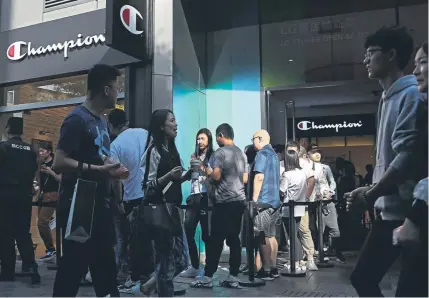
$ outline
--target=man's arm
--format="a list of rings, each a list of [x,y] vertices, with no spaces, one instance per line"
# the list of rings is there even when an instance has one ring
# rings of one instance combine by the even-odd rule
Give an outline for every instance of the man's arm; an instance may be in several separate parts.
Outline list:
[[[377,184],[374,185],[366,194],[368,201],[374,201],[381,196],[390,194],[397,189],[397,185],[402,183],[408,178],[407,174],[412,173],[417,166],[418,168],[419,154],[415,154],[419,151],[419,130],[418,123],[424,122],[425,118],[427,124],[427,115],[425,112],[424,103],[419,99],[420,94],[416,91],[406,97],[405,103],[396,121],[396,125],[392,137],[392,148],[398,154],[396,156]]]
[[[315,180],[314,175],[310,177],[307,180],[306,198],[308,200],[311,196],[314,190],[315,184]]]
[[[324,167],[326,170],[327,178],[329,185],[330,188],[333,193],[333,196],[336,192],[336,183],[332,172],[330,167],[328,165],[324,165]]]
[[[119,204],[123,202],[122,185],[122,183],[120,179],[112,179],[112,188],[115,201]]]
[[[267,162],[266,156],[264,155],[260,152],[258,152],[255,158],[253,171],[255,172],[255,177],[253,183],[253,201],[257,201],[260,195],[264,179],[264,174],[266,170]]]
[[[222,150],[218,149],[213,155],[212,160],[213,166],[213,170],[209,177],[209,182],[217,182],[221,180],[222,175],[222,171],[225,159],[225,158],[224,154]]]

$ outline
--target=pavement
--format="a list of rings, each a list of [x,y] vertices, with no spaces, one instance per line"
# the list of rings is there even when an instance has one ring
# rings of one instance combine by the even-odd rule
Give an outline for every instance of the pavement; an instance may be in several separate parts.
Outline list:
[[[189,288],[189,283],[193,280],[177,277],[175,280],[175,287],[186,289],[185,297],[301,297],[357,297],[356,293],[349,281],[349,277],[357,258],[357,253],[345,253],[349,263],[343,264],[332,261],[335,267],[331,268],[318,269],[320,271],[307,272],[306,277],[289,277],[281,276],[273,281],[268,281],[265,286],[254,288],[231,289],[220,286],[220,282],[224,280],[228,274],[227,255],[222,256],[221,263],[217,272],[214,277],[214,289],[197,289]],[[51,297],[52,293],[52,289],[56,271],[48,270],[46,264],[40,264],[40,273],[42,277],[41,285],[31,286],[29,278],[19,278],[14,282],[0,282],[0,297]],[[385,296],[394,296],[397,281],[399,273],[398,268],[398,264],[395,264],[384,278],[380,285]],[[91,286],[82,286],[79,291],[78,296],[83,297],[93,297],[95,294]],[[21,265],[18,261],[16,273],[20,271]],[[279,268],[282,264],[281,260],[286,256],[280,255]],[[245,280],[248,276],[240,275],[239,278]],[[122,294],[123,297],[129,297],[129,295]]]

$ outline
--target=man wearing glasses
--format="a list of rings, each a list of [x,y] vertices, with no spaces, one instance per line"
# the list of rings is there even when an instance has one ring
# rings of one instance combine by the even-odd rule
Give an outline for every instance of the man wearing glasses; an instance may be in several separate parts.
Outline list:
[[[375,208],[378,215],[362,248],[359,259],[351,276],[351,281],[359,296],[372,297],[378,297],[382,296],[379,284],[386,272],[400,254],[400,249],[392,244],[392,238],[393,230],[402,224],[412,205],[412,191],[415,183],[422,178],[420,168],[428,165],[418,165],[424,153],[421,149],[421,137],[418,128],[421,121],[427,121],[427,115],[424,109],[424,104],[418,91],[416,78],[412,75],[404,76],[404,70],[410,59],[413,52],[413,40],[405,28],[391,27],[384,27],[367,37],[365,44],[366,52],[364,62],[367,69],[369,78],[378,80],[384,91],[379,104],[377,141],[376,148],[376,165],[374,170],[372,186],[359,188],[345,195],[348,201],[348,208],[361,212],[368,206],[375,202]]]

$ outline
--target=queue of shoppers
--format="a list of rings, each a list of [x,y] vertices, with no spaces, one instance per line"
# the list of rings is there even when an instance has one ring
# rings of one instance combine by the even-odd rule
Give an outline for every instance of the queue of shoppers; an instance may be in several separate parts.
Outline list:
[[[365,179],[368,185],[353,189],[362,183],[356,182],[353,168],[345,162],[337,181],[329,166],[322,163],[322,151],[317,144],[308,144],[307,149],[292,140],[282,150],[271,145],[269,131],[257,130],[251,139],[253,149],[252,160],[234,143],[234,128],[226,123],[220,124],[213,133],[205,127],[196,133],[190,164],[184,165],[175,144],[179,126],[172,110],[162,109],[153,112],[148,130],[129,128],[125,112],[114,109],[117,97],[117,79],[120,73],[116,68],[105,65],[95,65],[88,74],[88,96],[84,103],[73,110],[64,120],[55,156],[52,147],[43,145],[38,152],[43,163],[40,167],[38,187],[41,200],[38,227],[46,248],[44,259],[54,258],[55,250],[48,224],[55,210],[42,204],[57,201],[57,226],[63,229],[62,253],[54,283],[53,296],[69,297],[77,295],[80,282],[89,269],[96,296],[118,297],[120,292],[141,296],[157,295],[171,298],[174,294],[173,279],[180,274],[185,278],[193,278],[190,287],[213,288],[213,276],[217,272],[225,241],[229,249],[229,274],[221,285],[239,289],[242,243],[240,237],[247,200],[255,207],[254,235],[259,241],[255,276],[269,282],[280,276],[277,264],[278,243],[276,236],[277,225],[282,225],[285,240],[293,238],[298,245],[289,248],[295,256],[296,264],[286,264],[287,271],[294,266],[296,271],[318,270],[315,261],[320,233],[329,230],[329,245],[339,263],[347,263],[342,251],[337,209],[346,199],[347,211],[360,213],[374,205],[375,220],[351,276],[351,282],[360,296],[382,296],[378,285],[391,264],[401,255],[403,260],[396,296],[427,296],[427,175],[428,134],[427,101],[428,80],[427,57],[427,42],[418,48],[413,75],[405,75],[404,70],[413,52],[413,40],[405,28],[384,27],[366,38],[364,62],[369,78],[378,80],[384,90],[379,106],[376,160],[372,178]],[[0,256],[1,266],[0,281],[12,281],[15,277],[15,240],[23,260],[23,268],[31,277],[33,285],[40,282],[29,231],[34,181],[38,167],[36,155],[29,144],[22,141],[23,119],[13,117],[7,123],[8,141],[0,143],[0,166],[12,168],[12,173],[0,176]],[[89,232],[85,240],[69,237],[76,214],[90,207],[75,207],[79,188],[83,180],[93,182],[94,190]],[[199,223],[206,252],[206,266],[202,269],[194,234]],[[291,201],[308,202],[308,207],[296,206],[294,212],[295,230],[289,227],[290,210],[283,204]],[[186,212],[181,211],[183,199],[182,183],[191,183],[191,194],[186,200]],[[117,275],[121,270],[131,273],[123,285],[117,286]],[[322,225],[318,226],[316,207],[322,204]],[[15,165],[23,162],[27,165],[14,172]],[[111,110],[107,121],[103,116],[104,110]],[[214,149],[213,138],[220,148]]]

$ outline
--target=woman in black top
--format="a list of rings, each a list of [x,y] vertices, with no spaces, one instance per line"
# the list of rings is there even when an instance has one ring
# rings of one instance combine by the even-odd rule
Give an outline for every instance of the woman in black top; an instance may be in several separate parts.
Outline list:
[[[150,233],[155,244],[155,266],[156,270],[155,275],[152,279],[142,286],[138,285],[132,289],[133,294],[138,296],[150,294],[154,285],[155,279],[158,295],[161,297],[172,297],[174,293],[173,278],[187,267],[188,261],[186,247],[186,240],[177,207],[182,204],[182,192],[181,185],[184,181],[188,180],[190,171],[183,175],[183,170],[180,157],[174,141],[177,134],[177,124],[172,110],[155,110],[152,115],[149,131],[153,139],[142,159],[142,168],[144,171],[144,179],[143,184],[144,194],[143,205],[150,203],[160,206],[167,203],[170,212],[174,218],[174,222],[179,222],[174,232],[170,232],[152,227],[150,221],[148,224],[151,230]]]

